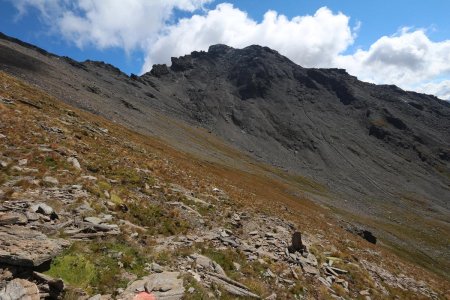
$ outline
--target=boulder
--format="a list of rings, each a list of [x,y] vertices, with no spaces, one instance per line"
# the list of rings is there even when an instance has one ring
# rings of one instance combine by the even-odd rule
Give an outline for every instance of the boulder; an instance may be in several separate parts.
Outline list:
[[[65,247],[69,246],[69,242],[62,239],[51,239],[40,232],[23,227],[17,226],[13,226],[9,227],[0,227],[0,263],[19,266],[30,267],[37,267],[50,260],[62,252]]]
[[[48,176],[47,176],[43,178],[43,182],[44,182],[51,185],[58,185],[59,183],[59,182],[56,178]]]
[[[164,270],[164,268],[158,264],[153,262],[152,264],[151,262],[150,268],[153,272],[158,273],[162,273]]]
[[[310,265],[306,264],[302,264],[302,268],[305,273],[312,275],[319,275],[320,273],[320,271],[316,268]]]
[[[21,159],[18,161],[18,165],[20,166],[24,166],[27,165],[28,161],[27,159]]]
[[[14,279],[7,284],[6,287],[0,290],[0,300],[40,300],[39,290],[37,286],[33,283],[23,279]]]
[[[0,167],[3,168],[7,168],[8,164],[8,162],[4,161],[0,161]]]
[[[37,272],[33,272],[33,277],[38,284],[40,285],[44,285],[48,287],[48,293],[50,298],[53,299],[61,299],[61,297],[65,288],[65,285],[62,279],[58,278],[54,278],[45,274],[44,274]]]
[[[213,272],[221,275],[226,276],[226,274],[222,267],[217,263],[213,261],[209,258],[205,256],[198,254],[194,254],[190,257],[194,259],[198,270],[199,269],[209,272]]]
[[[67,160],[68,162],[72,164],[75,169],[80,170],[81,170],[81,166],[77,158],[73,157],[69,157]]]
[[[296,233],[295,231],[292,237],[292,243],[291,248],[293,252],[302,252],[306,248],[303,244],[302,240],[301,233],[297,231]]]
[[[65,285],[62,279],[58,278],[54,278],[48,275],[34,271],[33,273],[33,277],[39,282],[41,282],[47,284],[52,288],[60,292],[64,290],[65,289]]]
[[[134,300],[157,300],[156,296],[152,293],[143,292],[139,292],[133,299]]]
[[[219,274],[207,272],[206,275],[208,276],[209,280],[221,286],[228,292],[234,295],[241,297],[254,298],[258,299],[261,298],[257,295],[251,292],[249,288],[244,285],[225,276]]]
[[[48,205],[44,203],[39,203],[31,206],[31,211],[42,214],[50,216],[54,211],[53,208]]]
[[[27,217],[23,214],[21,213],[11,212],[7,212],[5,213],[0,213],[0,226],[3,225],[7,225],[20,224],[22,225],[27,223],[28,221]]]
[[[377,240],[376,236],[370,231],[360,224],[351,223],[343,221],[341,221],[341,227],[342,227],[347,231],[354,234],[359,235],[360,237],[373,244],[376,244]]]
[[[30,221],[35,221],[39,220],[39,215],[36,213],[31,211],[27,211],[25,214],[29,222]]]
[[[104,222],[104,220],[100,218],[96,217],[87,217],[83,219],[85,220],[85,221],[92,224],[98,225]]]
[[[54,220],[59,218],[55,211],[54,211],[52,207],[44,203],[37,203],[39,204],[32,205],[30,208],[31,212],[32,212],[44,215],[50,217],[51,220]]]
[[[136,296],[142,293],[150,294],[155,296],[159,300],[179,300],[183,298],[185,290],[183,285],[183,281],[180,277],[180,272],[163,272],[161,273],[156,273],[145,277],[130,284],[123,293],[119,295],[118,299],[125,300],[131,300],[136,299]]]

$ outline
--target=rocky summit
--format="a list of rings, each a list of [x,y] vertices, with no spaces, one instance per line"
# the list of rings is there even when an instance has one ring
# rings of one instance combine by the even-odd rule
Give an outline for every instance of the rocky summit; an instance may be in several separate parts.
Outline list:
[[[436,97],[404,91],[394,86],[379,86],[362,82],[341,69],[303,69],[270,48],[255,46],[239,49],[219,45],[172,60],[171,66],[155,65],[151,71],[141,76],[127,75],[111,65],[92,61],[78,62],[66,57],[60,57],[2,34],[0,45],[0,299],[347,299],[448,299],[449,269],[450,105]]]

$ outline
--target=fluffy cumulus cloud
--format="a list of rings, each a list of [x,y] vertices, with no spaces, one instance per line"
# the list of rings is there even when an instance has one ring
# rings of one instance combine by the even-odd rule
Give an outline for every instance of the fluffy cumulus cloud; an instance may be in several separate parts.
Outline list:
[[[91,43],[101,48],[112,47],[124,47],[127,51],[148,44],[162,28],[170,18],[174,9],[178,9],[191,12],[197,9],[208,0],[155,0],[151,1],[141,0],[131,0],[127,1],[119,0],[100,1],[84,0],[78,0],[78,9],[82,11],[81,15],[71,11],[65,11],[60,20],[60,27],[63,34],[68,38],[76,42],[78,46],[82,46]]]
[[[156,42],[149,47],[144,70],[148,70],[154,62],[169,62],[168,54],[177,56],[189,53],[194,50],[205,50],[212,44],[222,43],[234,47],[243,47],[253,44],[263,45],[275,49],[300,64],[307,67],[318,66],[328,66],[332,64],[334,57],[345,50],[354,40],[354,35],[349,26],[349,18],[341,13],[335,15],[327,8],[320,8],[313,16],[300,16],[290,19],[273,11],[268,11],[261,22],[254,21],[244,12],[228,4],[224,3],[202,15],[197,15],[181,20],[177,23],[166,28],[159,36]]]
[[[417,89],[417,91],[429,94],[433,94],[442,99],[449,100],[450,102],[450,80],[443,80],[439,82],[432,82],[421,84]]]
[[[273,48],[300,65],[307,67],[338,67],[347,69],[349,73],[369,82],[396,84],[403,88],[434,94],[444,99],[450,99],[450,40],[438,42],[431,41],[424,30],[418,29],[414,30],[406,28],[390,36],[381,37],[366,49],[360,49],[348,54],[349,48],[357,37],[357,28],[350,27],[350,18],[342,13],[336,13],[325,7],[319,9],[313,15],[299,16],[290,19],[274,11],[267,11],[260,22],[254,20],[245,12],[227,3],[218,4],[215,8],[205,9],[204,5],[213,2],[212,0],[58,0],[11,0],[17,8],[20,16],[25,15],[29,7],[34,7],[40,12],[43,20],[49,24],[56,24],[50,27],[79,47],[89,45],[102,49],[112,47],[120,47],[127,51],[138,50],[144,53],[145,61],[141,72],[149,71],[153,63],[170,63],[170,57],[183,55],[195,50],[205,50],[212,44],[221,43],[240,48],[253,44],[259,44]],[[179,19],[173,19],[175,9],[187,12],[186,17]]]
[[[82,0],[11,0],[19,12],[19,17],[25,15],[28,8],[36,8],[41,13],[43,20],[67,40],[74,43],[80,48],[89,45],[102,49],[112,47],[123,47],[126,51],[144,48],[156,39],[158,34],[170,20],[175,9],[188,12],[193,12],[212,0]]]
[[[439,42],[434,42],[429,39],[424,30],[418,30],[412,31],[405,28],[398,33],[392,36],[383,36],[370,46],[369,50],[359,50],[350,55],[340,55],[336,57],[335,65],[346,68],[350,73],[358,75],[361,79],[372,82],[379,83],[393,83],[398,85],[407,89],[411,89],[437,95],[446,99],[450,99],[449,90],[449,80],[444,80],[440,82],[427,83],[446,76],[450,76],[450,40]]]

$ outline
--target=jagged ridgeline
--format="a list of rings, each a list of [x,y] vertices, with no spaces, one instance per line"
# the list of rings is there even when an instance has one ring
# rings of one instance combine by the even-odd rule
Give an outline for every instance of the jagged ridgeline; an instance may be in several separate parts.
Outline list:
[[[378,86],[359,81],[342,70],[302,68],[269,48],[257,46],[235,49],[222,45],[211,46],[208,50],[173,59],[171,66],[158,65],[142,76],[128,76],[111,65],[92,61],[80,62],[50,54],[41,49],[3,35],[0,39],[0,164],[0,297],[88,298],[99,293],[96,299],[129,299],[152,296],[192,299],[233,299],[237,297],[279,299],[341,297],[345,298],[443,297],[448,280],[450,104],[432,96],[403,91],[393,86]]]

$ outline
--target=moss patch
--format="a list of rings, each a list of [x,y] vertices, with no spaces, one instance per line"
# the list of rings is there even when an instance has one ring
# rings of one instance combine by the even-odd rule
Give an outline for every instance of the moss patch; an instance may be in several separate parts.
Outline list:
[[[143,251],[139,251],[137,245],[130,245],[123,241],[114,240],[108,241],[96,241],[86,244],[76,243],[63,254],[55,259],[50,268],[46,273],[52,277],[61,278],[70,285],[74,287],[81,288],[91,293],[107,293],[117,288],[126,286],[129,281],[121,276],[127,273],[135,274],[138,277],[145,275],[145,265],[148,261]]]
[[[56,258],[53,262],[51,268],[47,273],[49,275],[56,278],[62,278],[66,282],[71,285],[83,288],[87,288],[92,281],[97,277],[97,272],[94,264],[90,262],[90,260],[81,254],[69,254],[64,256]]]

